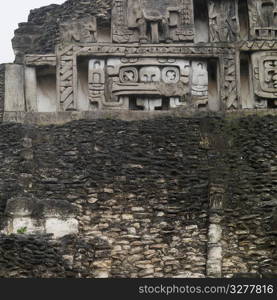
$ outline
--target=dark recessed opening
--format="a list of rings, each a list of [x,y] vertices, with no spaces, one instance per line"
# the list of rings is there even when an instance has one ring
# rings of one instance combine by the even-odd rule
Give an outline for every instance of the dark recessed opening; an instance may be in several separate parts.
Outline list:
[[[98,19],[97,22],[97,41],[101,43],[109,43],[112,41],[111,34],[111,22],[110,22],[106,20]]]
[[[277,107],[277,100],[275,99],[272,99],[268,100],[268,108],[272,109],[276,109]]]
[[[88,89],[88,71],[89,59],[88,57],[84,57],[80,56],[82,57],[78,57],[77,64],[77,75],[78,81],[77,92],[78,98],[77,96],[78,101],[77,106],[79,110],[85,111],[89,110]]]
[[[57,103],[56,80],[56,68],[51,66],[41,66],[36,69],[37,79],[37,100],[38,112],[53,112],[57,111]]]
[[[209,101],[208,102],[209,110],[214,111],[218,111],[220,110],[220,106],[218,85],[218,60],[216,59],[209,59],[208,64],[208,97]]]
[[[238,12],[240,27],[240,38],[244,40],[247,40],[249,36],[249,25],[248,8],[247,1],[243,0],[239,0],[238,5]]]
[[[241,53],[240,60],[240,74],[241,94],[241,98],[242,108],[253,108],[253,96],[251,92],[250,73],[250,57],[249,53]]]
[[[195,31],[195,41],[196,43],[207,42],[209,41],[209,21],[207,1],[205,0],[194,0],[194,11]]]

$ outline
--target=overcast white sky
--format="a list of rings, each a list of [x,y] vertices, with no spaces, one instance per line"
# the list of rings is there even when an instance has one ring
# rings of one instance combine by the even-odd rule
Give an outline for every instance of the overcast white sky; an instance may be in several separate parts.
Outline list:
[[[18,23],[25,22],[27,21],[28,15],[30,10],[36,8],[52,4],[60,4],[65,2],[65,0],[8,0],[4,1],[2,0],[0,6],[0,38],[1,42],[0,53],[0,63],[4,63],[13,62],[14,56],[12,48],[11,41],[14,35],[14,30],[18,28]]]

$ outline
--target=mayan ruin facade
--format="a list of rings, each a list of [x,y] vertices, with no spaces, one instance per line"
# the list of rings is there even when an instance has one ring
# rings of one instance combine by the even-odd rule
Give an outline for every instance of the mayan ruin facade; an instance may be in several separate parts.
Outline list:
[[[32,10],[26,23],[20,23],[12,41],[15,57],[14,63],[0,65],[0,156],[3,163],[0,169],[0,277],[146,278],[150,277],[193,278],[218,277],[272,277],[277,276],[277,72],[277,0],[69,0],[61,5],[52,5]]]

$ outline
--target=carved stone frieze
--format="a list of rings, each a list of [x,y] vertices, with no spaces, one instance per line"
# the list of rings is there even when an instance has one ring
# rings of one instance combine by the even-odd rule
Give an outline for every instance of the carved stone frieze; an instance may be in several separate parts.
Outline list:
[[[82,45],[74,46],[75,51],[75,55],[107,55],[116,56],[149,57],[162,57],[173,56],[177,57],[180,56],[182,57],[187,55],[191,56],[200,57],[217,57],[221,55],[231,55],[235,54],[235,49],[233,45],[227,46],[214,47],[212,44],[198,46],[180,45],[173,46],[165,45],[126,45],[105,44],[101,45],[90,46]]]
[[[26,55],[25,58],[25,65],[30,66],[44,66],[42,65],[56,66],[57,62],[57,58],[55,54],[48,54],[46,55]]]
[[[269,40],[265,40],[263,41],[245,41],[241,43],[240,48],[241,51],[251,51],[268,50],[277,50],[277,40],[267,41]]]
[[[211,111],[262,108],[276,108],[277,89],[277,0],[112,0],[103,7],[91,9],[92,1],[81,1],[82,10],[60,16],[55,19],[54,36],[55,51],[49,46],[46,51],[37,52],[31,47],[27,52],[25,43],[36,44],[44,41],[36,33],[24,41],[24,49],[17,43],[16,54],[21,60],[17,67],[6,67],[6,78],[12,78],[15,72],[23,94],[14,96],[12,88],[13,84],[8,84],[7,99],[18,98],[11,101],[22,110],[42,112],[65,111],[82,111],[119,109],[124,110],[144,110],[148,111],[178,109],[187,110],[207,110]],[[24,40],[30,29],[37,29],[29,22],[19,27],[25,32],[15,34]]]

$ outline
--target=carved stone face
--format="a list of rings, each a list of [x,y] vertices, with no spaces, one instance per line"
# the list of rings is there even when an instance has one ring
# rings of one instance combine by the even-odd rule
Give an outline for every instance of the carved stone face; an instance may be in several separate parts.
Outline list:
[[[180,73],[178,68],[176,67],[164,67],[162,71],[162,78],[165,83],[177,83],[180,79]]]
[[[259,52],[252,55],[254,82],[255,94],[260,97],[264,98],[273,99],[277,97],[277,52]]]
[[[132,67],[124,67],[126,68],[121,68],[120,73],[120,81],[124,83],[133,82],[138,82],[138,72],[136,68]]]
[[[161,72],[159,68],[154,66],[152,67],[142,67],[140,70],[140,75],[139,75],[141,83],[142,82],[159,82],[161,79]]]

